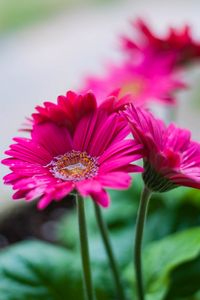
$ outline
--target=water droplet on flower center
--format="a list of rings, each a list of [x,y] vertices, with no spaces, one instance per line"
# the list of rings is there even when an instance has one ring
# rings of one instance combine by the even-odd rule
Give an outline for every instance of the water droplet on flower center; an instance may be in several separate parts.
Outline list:
[[[97,175],[98,169],[98,162],[96,157],[92,157],[85,152],[82,152],[73,150],[71,151],[66,153],[62,155],[55,157],[48,166],[50,168],[50,172],[54,175],[54,177],[61,179],[65,181],[80,181],[86,179],[91,178]]]

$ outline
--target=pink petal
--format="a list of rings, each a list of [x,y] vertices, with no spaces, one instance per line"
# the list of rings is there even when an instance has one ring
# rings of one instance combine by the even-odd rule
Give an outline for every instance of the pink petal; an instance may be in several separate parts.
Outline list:
[[[61,127],[53,123],[48,122],[43,124],[35,125],[32,132],[32,137],[33,141],[44,147],[52,156],[56,156],[61,155],[71,150],[72,148],[72,140],[69,132],[66,127]]]
[[[103,175],[98,176],[98,181],[99,179],[102,185],[103,186],[115,189],[126,189],[130,186],[131,182],[131,176],[124,172],[110,172],[110,173]]]
[[[76,183],[76,188],[81,195],[83,196],[87,196],[92,192],[100,192],[102,188],[102,187],[99,181],[98,181],[94,179],[88,180],[90,179],[83,181],[81,181]]]
[[[110,203],[110,198],[107,192],[103,189],[99,192],[93,192],[90,194],[92,198],[96,203],[105,208],[109,207]]]

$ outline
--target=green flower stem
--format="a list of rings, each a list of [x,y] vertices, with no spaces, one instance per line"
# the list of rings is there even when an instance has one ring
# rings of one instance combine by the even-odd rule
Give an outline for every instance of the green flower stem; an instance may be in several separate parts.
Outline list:
[[[139,206],[137,218],[136,223],[135,245],[134,252],[134,261],[136,277],[137,290],[138,294],[138,300],[144,300],[145,298],[143,285],[142,266],[141,257],[142,243],[144,228],[147,213],[149,200],[151,196],[151,191],[145,186],[142,193]]]
[[[90,300],[95,300],[94,289],[93,291],[92,280],[90,265],[89,249],[88,244],[88,239],[86,225],[85,214],[84,203],[84,199],[78,194],[76,194],[77,209],[78,213],[79,231],[80,242],[81,254],[82,262],[83,276],[83,280],[85,292],[85,299]]]
[[[123,289],[119,274],[117,266],[114,255],[113,253],[111,244],[109,238],[107,227],[102,215],[101,208],[97,205],[99,204],[94,203],[94,205],[97,221],[102,238],[104,245],[109,261],[110,265],[113,275],[116,287],[116,290],[118,299],[123,300],[125,300],[124,292]]]

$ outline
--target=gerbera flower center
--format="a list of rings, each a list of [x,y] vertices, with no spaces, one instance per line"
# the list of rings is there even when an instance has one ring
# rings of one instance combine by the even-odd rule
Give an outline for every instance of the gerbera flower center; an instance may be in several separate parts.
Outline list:
[[[85,152],[82,152],[73,150],[71,151],[66,153],[62,155],[60,155],[54,158],[48,166],[50,167],[50,171],[54,176],[55,177],[61,179],[65,181],[80,181],[86,179],[91,178],[97,175],[98,171],[98,160],[96,157],[92,157]]]
[[[120,95],[118,96],[122,97],[126,95],[127,94],[131,94],[135,96],[138,96],[143,92],[144,88],[144,83],[143,81],[139,79],[134,79],[136,80],[129,81],[124,83],[121,88],[120,93]]]

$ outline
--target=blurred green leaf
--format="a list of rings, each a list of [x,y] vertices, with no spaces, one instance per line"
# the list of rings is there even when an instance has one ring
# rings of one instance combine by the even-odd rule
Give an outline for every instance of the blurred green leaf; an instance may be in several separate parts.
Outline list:
[[[64,7],[71,1],[69,0],[45,0],[41,1],[37,0],[31,0],[27,1],[21,0],[0,0],[0,32],[11,29],[15,29],[20,27],[25,24],[29,24],[35,20],[41,19],[50,14],[62,9]]]
[[[147,277],[147,291],[152,292],[157,289],[161,289],[165,287],[168,282],[169,275],[172,270],[179,265],[194,258],[199,254],[200,250],[200,228],[192,228],[192,229],[171,235],[162,240],[158,242],[153,243],[147,247],[145,251],[144,258],[145,273]]]
[[[200,256],[198,256],[198,257],[190,261],[188,261],[180,265],[171,272],[170,277],[170,282],[169,287],[165,300],[168,300],[180,298],[185,298],[189,296],[194,294],[200,290]]]
[[[69,295],[69,299],[74,296],[79,299],[82,299],[81,295],[82,293],[81,280],[79,275],[77,274],[75,265],[77,262],[73,260],[73,256],[68,252],[65,249],[45,243],[36,241],[31,241],[29,242],[23,242],[11,247],[0,253],[0,290],[1,300],[18,300],[37,299],[60,300],[65,298],[65,295]]]
[[[144,275],[146,289],[147,299],[150,300],[163,300],[170,284],[170,277],[174,270],[179,267],[183,264],[197,258],[200,252],[200,228],[192,228],[192,229],[171,235],[159,241],[151,243],[145,248],[143,257]],[[135,290],[135,285],[133,268],[132,263],[127,270],[126,274],[128,279],[131,280]],[[184,275],[182,271],[182,277],[181,281],[184,285],[185,275],[187,278],[187,268]],[[196,283],[193,291],[200,290],[200,285],[196,289]],[[170,300],[174,299],[171,296]]]
[[[51,245],[47,243],[37,241],[21,242],[19,244],[8,248],[0,253],[0,300],[52,300],[75,299],[83,300],[82,279],[79,256],[78,258],[65,249],[60,247]],[[97,289],[97,300],[107,300],[107,293],[103,290]]]
[[[76,5],[82,4],[82,0],[27,0],[0,0],[0,33],[10,30],[16,29],[20,28],[25,25],[28,25],[36,21],[46,18],[47,16],[55,14],[57,12],[65,10],[71,7],[78,6]],[[85,5],[93,4],[94,0],[85,0]],[[108,0],[95,0],[95,3],[98,4],[98,2],[108,2]]]

